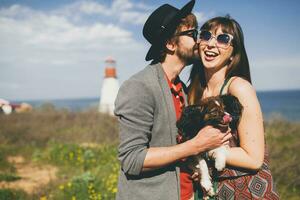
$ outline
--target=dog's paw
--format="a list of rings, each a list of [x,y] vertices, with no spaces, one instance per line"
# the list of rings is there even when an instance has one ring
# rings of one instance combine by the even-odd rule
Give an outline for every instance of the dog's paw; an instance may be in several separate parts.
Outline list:
[[[201,183],[201,185],[209,195],[209,193],[214,193],[213,188],[212,182],[209,180],[201,180],[200,185]]]
[[[213,188],[210,188],[209,191],[207,191],[208,196],[212,197],[215,196],[215,193]]]
[[[227,151],[225,146],[221,146],[223,147],[220,147],[214,150],[215,162],[215,167],[218,171],[222,171],[225,167],[226,165],[226,161]]]
[[[212,198],[210,197],[214,197],[216,195],[212,187],[211,189],[207,190],[209,191],[206,191],[205,197],[204,195],[203,200],[208,200]]]
[[[226,165],[226,163],[225,159],[216,159],[215,164],[215,168],[219,171],[225,170],[224,169]]]

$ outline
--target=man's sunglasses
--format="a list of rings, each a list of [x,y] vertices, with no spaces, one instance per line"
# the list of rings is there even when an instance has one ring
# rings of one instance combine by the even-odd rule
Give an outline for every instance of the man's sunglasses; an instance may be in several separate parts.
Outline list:
[[[220,48],[226,48],[230,46],[233,38],[233,36],[227,33],[225,33],[219,34],[215,36],[210,32],[205,30],[202,30],[200,33],[200,45],[209,43],[209,41],[213,38],[217,39],[216,40],[216,46]]]
[[[197,41],[198,37],[198,30],[196,29],[192,29],[190,30],[184,31],[177,34],[174,36],[188,36],[193,38],[195,42]]]

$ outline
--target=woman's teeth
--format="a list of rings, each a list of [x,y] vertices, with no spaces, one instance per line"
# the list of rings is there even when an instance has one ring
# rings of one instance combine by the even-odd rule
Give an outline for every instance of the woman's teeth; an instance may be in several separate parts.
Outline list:
[[[206,56],[211,57],[216,57],[218,54],[214,52],[208,51],[206,51],[205,54]]]

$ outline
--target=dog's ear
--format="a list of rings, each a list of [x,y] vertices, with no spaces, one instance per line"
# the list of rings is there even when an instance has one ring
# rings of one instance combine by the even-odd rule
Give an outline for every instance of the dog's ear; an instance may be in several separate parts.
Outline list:
[[[201,127],[203,122],[203,115],[201,111],[203,109],[201,106],[197,105],[191,105],[186,107],[185,107],[182,112],[180,119],[177,121],[176,125],[177,127],[184,137],[192,138],[197,134]]]
[[[237,127],[242,114],[243,108],[243,107],[239,101],[238,98],[232,95],[231,95],[225,94],[227,95],[221,95],[220,97],[222,100],[225,107],[226,112],[227,112],[231,115],[233,120],[232,121],[230,124],[231,129],[234,129],[234,131]]]

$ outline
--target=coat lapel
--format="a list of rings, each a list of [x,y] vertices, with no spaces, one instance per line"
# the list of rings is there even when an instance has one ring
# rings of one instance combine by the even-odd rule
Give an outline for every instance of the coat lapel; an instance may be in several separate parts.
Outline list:
[[[161,64],[159,63],[154,66],[158,77],[159,84],[160,84],[167,108],[168,112],[167,115],[169,119],[170,132],[171,144],[175,145],[176,143],[177,145],[176,137],[178,133],[178,130],[176,126],[176,113],[173,101],[173,98],[167,81]],[[177,193],[178,191],[178,197],[180,197],[180,179],[179,181],[180,174],[179,176],[180,172],[179,167],[176,167],[177,189],[178,188]]]
[[[176,126],[176,112],[174,106],[172,95],[167,81],[161,64],[159,63],[155,65],[155,70],[156,70],[160,86],[161,86],[162,91],[167,107],[168,113],[167,113],[169,120],[169,124],[171,128],[170,136],[171,138],[171,142],[173,145],[176,144],[177,127]]]

